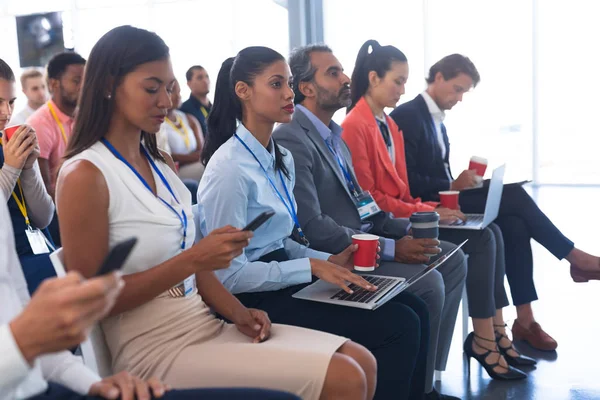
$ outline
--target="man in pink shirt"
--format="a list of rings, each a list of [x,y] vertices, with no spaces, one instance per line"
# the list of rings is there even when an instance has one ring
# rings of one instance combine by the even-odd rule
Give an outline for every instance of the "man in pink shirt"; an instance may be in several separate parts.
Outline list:
[[[54,198],[55,183],[62,158],[66,150],[68,141],[71,136],[73,125],[73,119],[79,96],[84,69],[86,60],[77,53],[66,52],[55,55],[48,63],[47,70],[48,87],[51,94],[51,99],[28,118],[27,123],[31,125],[36,131],[40,148],[39,166],[48,193]]]

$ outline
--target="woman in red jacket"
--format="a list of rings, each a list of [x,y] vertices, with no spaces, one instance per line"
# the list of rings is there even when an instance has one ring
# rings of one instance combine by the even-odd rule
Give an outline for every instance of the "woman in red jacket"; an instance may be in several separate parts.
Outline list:
[[[465,217],[461,212],[440,207],[436,202],[425,202],[411,197],[405,160],[404,139],[396,124],[383,110],[387,107],[394,107],[404,92],[404,86],[408,78],[408,64],[405,55],[394,46],[381,46],[377,41],[369,40],[360,49],[353,72],[351,85],[352,101],[348,114],[342,124],[344,139],[351,151],[356,176],[362,188],[370,192],[381,209],[393,213],[395,217],[409,217],[413,212],[436,210],[445,221]],[[504,245],[500,229],[494,223],[483,231],[441,231],[440,238],[456,243],[469,238],[464,250],[471,254],[467,279],[467,291],[469,298],[469,310],[475,328],[464,344],[465,353],[479,361],[492,378],[506,380],[526,378],[523,372],[510,366],[534,365],[536,361],[518,353],[504,332],[502,308],[509,304],[503,287],[504,273]]]

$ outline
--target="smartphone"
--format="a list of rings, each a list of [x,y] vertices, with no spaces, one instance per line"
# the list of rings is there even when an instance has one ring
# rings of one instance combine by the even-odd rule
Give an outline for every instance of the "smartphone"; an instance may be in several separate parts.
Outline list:
[[[254,231],[257,229],[274,215],[276,213],[273,211],[265,211],[258,216],[245,227],[244,226],[243,231]]]
[[[107,274],[121,268],[129,256],[137,242],[137,238],[133,237],[119,243],[115,246],[112,249],[109,253],[105,258],[102,265],[98,271],[97,276]]]

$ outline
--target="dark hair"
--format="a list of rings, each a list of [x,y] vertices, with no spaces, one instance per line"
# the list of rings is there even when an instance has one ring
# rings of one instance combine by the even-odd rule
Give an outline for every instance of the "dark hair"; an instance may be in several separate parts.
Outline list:
[[[9,65],[4,61],[5,60],[0,59],[0,79],[2,79],[6,80],[10,82],[14,82],[15,81],[15,77],[13,72]]]
[[[387,71],[391,69],[392,62],[407,62],[407,59],[403,52],[392,45],[382,46],[375,40],[368,40],[363,44],[358,53],[351,79],[351,104],[348,108],[349,112],[357,103],[361,97],[365,95],[369,87],[369,78],[368,76],[370,71],[375,71],[380,78],[384,77]],[[369,53],[369,48],[373,49]]]
[[[47,79],[60,79],[70,65],[86,65],[86,60],[82,56],[76,53],[72,52],[62,52],[64,53],[59,53],[52,57],[48,63],[47,68]]]
[[[91,52],[89,62],[86,67],[74,129],[64,159],[70,158],[90,147],[102,138],[108,131],[110,122],[114,112],[114,99],[116,90],[126,75],[134,70],[140,65],[155,61],[167,59],[169,55],[169,49],[162,39],[155,33],[130,26],[120,26],[109,31],[96,43]],[[164,161],[163,157],[158,149],[155,135],[142,131],[142,137],[147,148],[153,158]]]
[[[233,136],[237,128],[237,120],[242,121],[242,104],[235,92],[235,85],[239,82],[244,82],[251,86],[257,75],[261,74],[268,66],[278,61],[285,61],[284,57],[276,51],[266,47],[257,46],[243,49],[234,57],[229,58],[223,62],[217,78],[216,87],[213,106],[209,114],[207,123],[208,129],[206,141],[202,151],[202,160],[205,166],[218,148]],[[275,158],[275,169],[279,170],[289,178],[289,172],[283,162],[283,154],[273,139]]]
[[[476,87],[480,80],[480,76],[475,66],[469,58],[459,54],[453,54],[445,57],[438,61],[430,68],[428,77],[426,80],[428,84],[434,83],[436,74],[440,72],[446,81],[447,80],[452,79],[462,73],[467,75],[473,80],[473,87]]]
[[[188,82],[192,80],[194,75],[194,71],[199,70],[204,70],[206,69],[199,65],[194,65],[187,70],[186,75],[186,79]]]
[[[332,53],[332,50],[327,45],[321,44],[313,44],[301,47],[294,50],[291,55],[289,61],[291,72],[293,76],[294,104],[300,104],[306,97],[300,92],[299,87],[300,82],[309,82],[313,80],[317,69],[311,64],[311,54],[314,52],[323,52]]]

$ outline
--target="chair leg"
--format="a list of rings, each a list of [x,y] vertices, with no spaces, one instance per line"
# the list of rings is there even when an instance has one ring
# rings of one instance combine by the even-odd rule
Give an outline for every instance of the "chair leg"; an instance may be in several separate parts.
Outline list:
[[[469,333],[469,319],[468,300],[467,295],[466,288],[463,289],[462,302],[462,325],[463,339],[463,343],[464,343]]]
[[[435,370],[434,375],[434,381],[437,382],[441,382],[442,380],[442,375],[443,371],[441,371]]]

